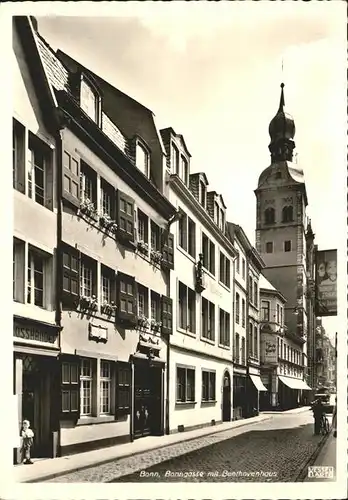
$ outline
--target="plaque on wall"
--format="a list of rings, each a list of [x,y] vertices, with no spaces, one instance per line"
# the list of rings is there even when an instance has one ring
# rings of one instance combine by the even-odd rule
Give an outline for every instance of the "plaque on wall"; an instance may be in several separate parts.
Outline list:
[[[95,325],[91,323],[89,323],[89,340],[93,340],[97,342],[102,342],[106,343],[108,339],[108,329],[99,325]]]

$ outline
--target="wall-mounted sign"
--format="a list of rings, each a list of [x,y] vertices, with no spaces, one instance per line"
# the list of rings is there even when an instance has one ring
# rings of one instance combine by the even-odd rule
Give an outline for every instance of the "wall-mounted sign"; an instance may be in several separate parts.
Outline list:
[[[14,322],[14,337],[26,340],[38,342],[48,344],[53,344],[57,341],[58,329],[57,332],[47,330],[38,326],[28,326],[20,323]]]
[[[318,251],[316,257],[316,316],[337,316],[337,250],[327,250],[325,251]]]
[[[99,325],[95,325],[91,323],[89,323],[89,338],[90,340],[94,340],[98,342],[107,342],[108,336],[108,329]]]
[[[263,354],[264,363],[277,364],[278,360],[277,345],[277,338],[270,335],[266,335],[264,339],[263,348],[264,351]]]

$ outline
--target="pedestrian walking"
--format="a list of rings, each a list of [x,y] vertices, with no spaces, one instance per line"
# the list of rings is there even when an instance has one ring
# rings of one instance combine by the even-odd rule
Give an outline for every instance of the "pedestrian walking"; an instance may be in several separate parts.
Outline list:
[[[34,433],[30,427],[30,423],[28,420],[24,420],[22,426],[21,435],[23,442],[22,446],[23,462],[25,464],[33,464],[32,460],[31,462],[30,450],[33,444]]]
[[[314,417],[314,434],[319,436],[320,432],[321,423],[324,413],[324,407],[320,398],[314,402],[312,408],[313,413]]]

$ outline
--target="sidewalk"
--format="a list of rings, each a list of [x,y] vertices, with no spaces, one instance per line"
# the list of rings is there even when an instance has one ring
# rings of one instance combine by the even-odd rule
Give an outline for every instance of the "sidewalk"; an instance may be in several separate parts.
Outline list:
[[[16,482],[31,482],[50,479],[62,475],[105,463],[111,462],[118,459],[136,455],[144,452],[165,447],[185,441],[189,441],[194,439],[247,425],[251,425],[257,423],[270,419],[272,416],[262,415],[255,417],[246,419],[223,423],[213,427],[206,427],[182,433],[178,433],[162,436],[151,436],[137,440],[131,443],[104,448],[82,453],[51,459],[36,460],[32,466],[20,465],[14,466],[14,478]]]
[[[336,442],[337,438],[334,438],[332,432],[328,438],[315,461],[313,464],[315,466],[325,467],[326,466],[334,467],[334,477],[325,479],[313,478],[306,478],[305,480],[306,482],[311,481],[336,481],[335,475],[336,469]]]
[[[260,412],[260,415],[285,415],[302,413],[310,410],[312,408],[309,406],[303,406],[305,407],[301,407],[288,410],[284,411],[264,411]]]

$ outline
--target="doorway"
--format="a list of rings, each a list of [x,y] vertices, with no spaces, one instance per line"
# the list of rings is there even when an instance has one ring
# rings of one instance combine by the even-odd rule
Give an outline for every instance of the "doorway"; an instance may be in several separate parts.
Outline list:
[[[162,368],[158,366],[151,366],[149,362],[136,361],[134,365],[134,418],[133,423],[134,435],[134,439],[151,435],[162,435]]]
[[[225,421],[230,421],[231,419],[231,380],[230,375],[228,371],[225,371],[225,372],[223,380],[223,400],[222,409],[223,407],[222,416],[222,420]]]

